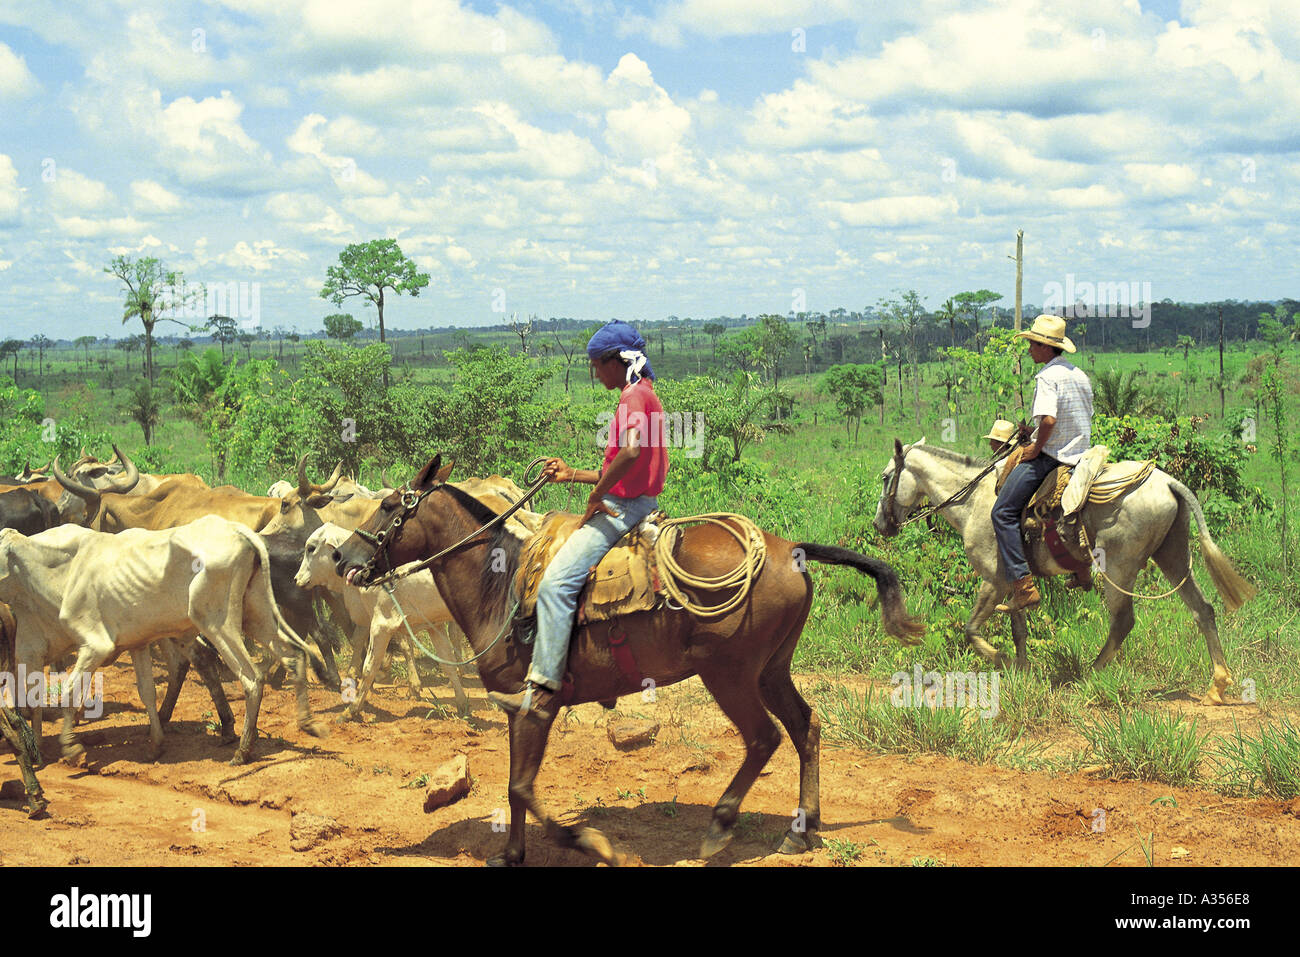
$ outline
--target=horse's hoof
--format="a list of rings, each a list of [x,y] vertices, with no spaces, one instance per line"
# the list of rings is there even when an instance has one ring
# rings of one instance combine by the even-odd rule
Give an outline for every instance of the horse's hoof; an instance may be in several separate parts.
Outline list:
[[[812,850],[811,834],[788,831],[785,836],[778,850],[779,855],[796,855],[806,853]]]
[[[319,738],[325,738],[329,736],[328,726],[314,719],[308,722],[299,724],[299,728],[311,736]]]
[[[732,841],[733,833],[731,828],[724,829],[715,822],[710,825],[709,831],[701,846],[699,857],[703,859],[709,858],[727,846]]]
[[[513,867],[522,866],[524,860],[524,856],[523,852],[514,853],[508,850],[501,854],[493,856],[485,862],[487,867]]]
[[[1201,704],[1205,706],[1223,706],[1229,704],[1217,687],[1212,687],[1201,700]]]

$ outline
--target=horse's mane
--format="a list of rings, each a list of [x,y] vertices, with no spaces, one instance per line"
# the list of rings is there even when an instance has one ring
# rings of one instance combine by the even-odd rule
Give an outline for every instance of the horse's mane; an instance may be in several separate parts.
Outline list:
[[[518,566],[522,544],[519,538],[507,529],[506,522],[501,522],[487,533],[490,537],[488,544],[487,556],[480,573],[480,592],[483,597],[483,608],[489,620],[501,620],[508,612],[513,583]],[[470,515],[480,525],[485,525],[500,514],[462,490],[450,484],[444,484],[439,487],[449,493]],[[497,558],[500,554],[505,556],[505,567],[502,571]]]
[[[967,466],[982,468],[987,466],[989,462],[972,456],[961,454],[939,446],[927,445],[912,446],[911,449],[919,449],[941,458]]]

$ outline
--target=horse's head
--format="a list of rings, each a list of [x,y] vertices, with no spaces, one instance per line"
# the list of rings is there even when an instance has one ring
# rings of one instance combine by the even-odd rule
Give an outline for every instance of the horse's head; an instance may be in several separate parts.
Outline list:
[[[892,537],[898,533],[902,524],[916,509],[924,497],[913,474],[907,469],[907,455],[914,447],[925,444],[925,437],[913,445],[904,446],[896,438],[894,455],[882,473],[882,490],[873,524],[885,537]]]
[[[333,552],[332,556],[337,572],[347,583],[361,587],[401,565],[427,557],[448,544],[447,509],[432,508],[425,500],[444,484],[455,462],[442,466],[440,455],[435,455],[410,483],[393,491],[382,500],[373,515]]]

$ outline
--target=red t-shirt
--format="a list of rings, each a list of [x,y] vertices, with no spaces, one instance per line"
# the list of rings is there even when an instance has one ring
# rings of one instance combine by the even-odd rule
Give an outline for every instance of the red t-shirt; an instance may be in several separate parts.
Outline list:
[[[636,428],[640,434],[640,452],[630,470],[608,491],[613,495],[626,498],[645,496],[658,496],[663,490],[668,465],[666,427],[662,405],[655,394],[651,380],[645,377],[634,384],[624,387],[614,419],[610,423],[610,436],[605,455],[604,468],[608,467],[624,444],[623,437],[627,429]]]

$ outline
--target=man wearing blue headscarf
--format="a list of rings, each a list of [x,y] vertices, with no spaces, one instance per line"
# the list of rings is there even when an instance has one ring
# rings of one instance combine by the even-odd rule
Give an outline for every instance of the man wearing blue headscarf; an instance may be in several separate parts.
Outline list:
[[[615,320],[599,329],[586,347],[594,374],[606,388],[620,390],[619,406],[610,424],[604,464],[600,471],[572,469],[561,458],[548,459],[543,474],[558,482],[578,482],[594,485],[580,524],[551,561],[539,587],[537,603],[537,635],[531,667],[522,691],[514,694],[491,693],[488,698],[507,711],[549,722],[555,716],[580,592],[591,568],[626,534],[657,508],[657,497],[662,491],[668,465],[663,410],[653,388],[654,375],[645,353],[645,340],[629,324]]]

